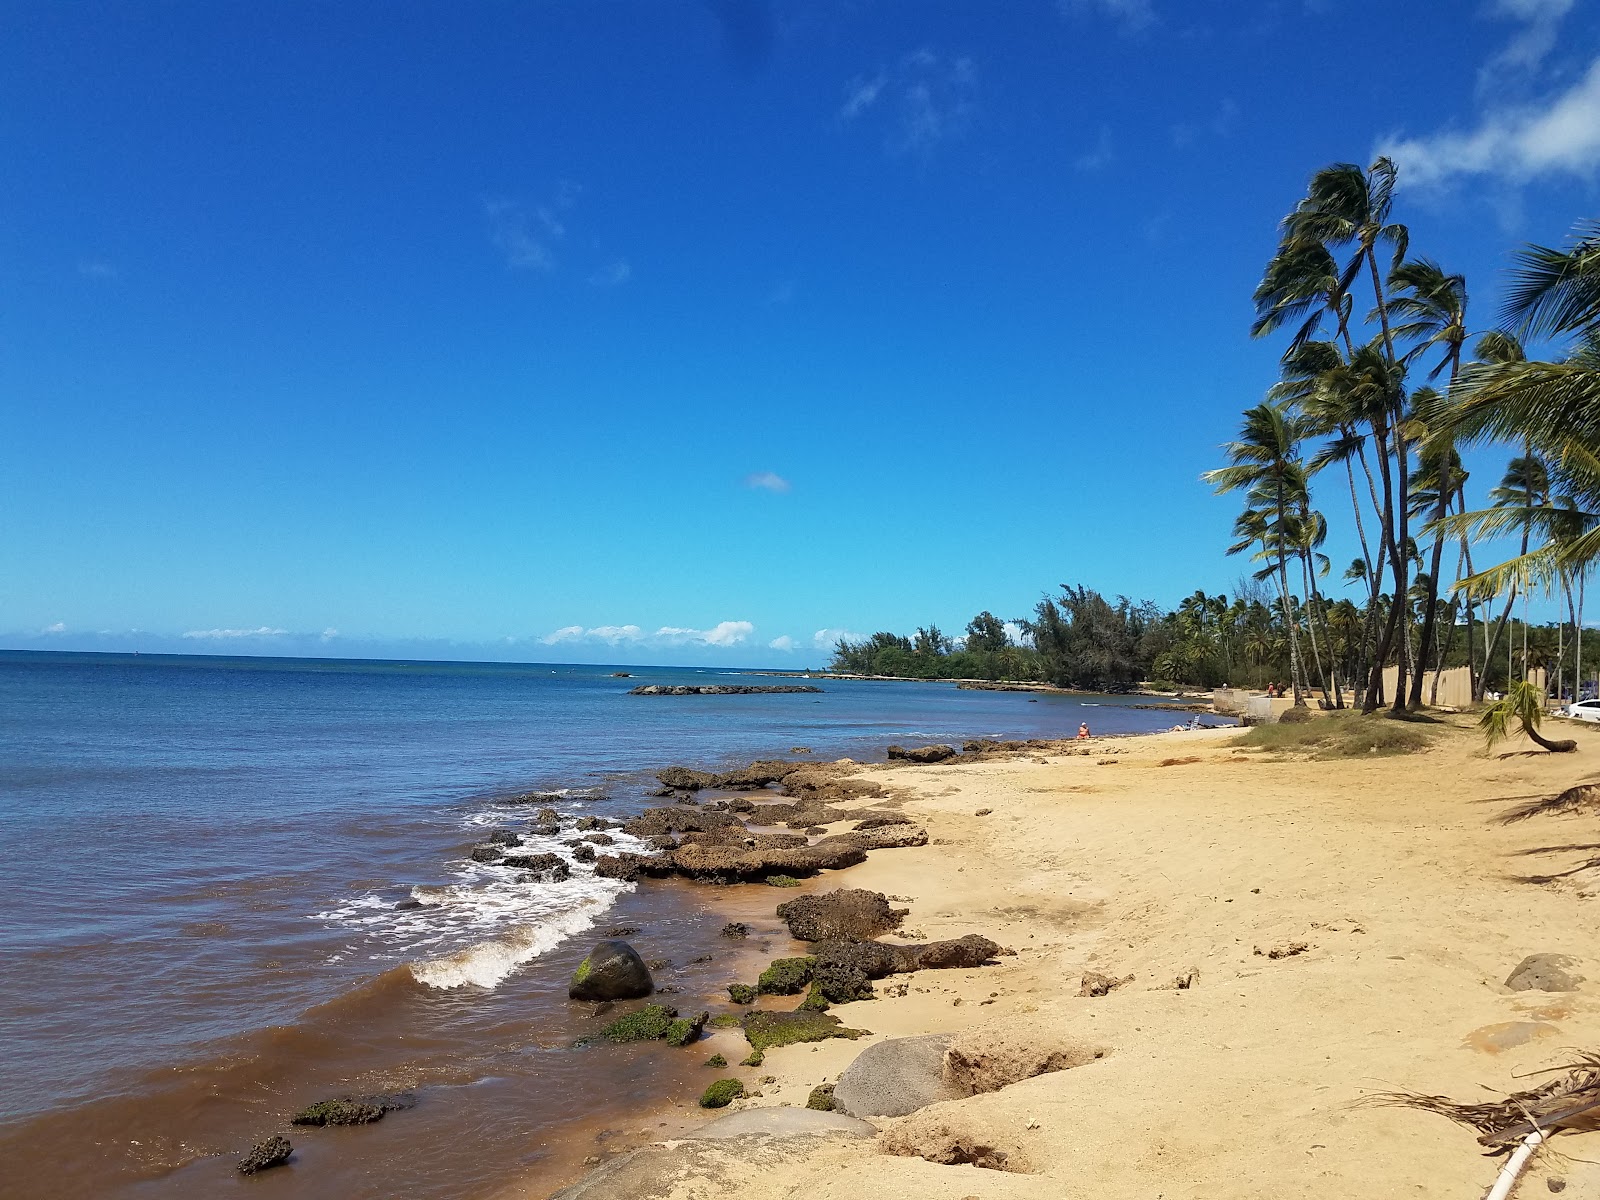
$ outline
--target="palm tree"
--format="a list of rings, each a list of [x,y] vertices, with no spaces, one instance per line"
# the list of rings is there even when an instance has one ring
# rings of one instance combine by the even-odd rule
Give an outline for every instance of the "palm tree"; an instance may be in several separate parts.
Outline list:
[[[1295,706],[1304,707],[1298,631],[1288,577],[1287,560],[1294,541],[1291,526],[1294,512],[1306,493],[1306,474],[1299,460],[1300,422],[1282,406],[1263,402],[1246,411],[1238,440],[1224,446],[1230,465],[1204,473],[1202,477],[1220,494],[1244,489],[1248,505],[1234,525],[1239,539],[1228,551],[1235,554],[1259,542],[1262,556],[1274,558],[1288,635]]]
[[[1525,680],[1510,685],[1504,698],[1485,709],[1479,725],[1485,731],[1487,747],[1491,748],[1509,736],[1508,723],[1513,719],[1519,723],[1521,732],[1538,745],[1550,752],[1575,752],[1578,744],[1572,740],[1550,741],[1538,732],[1543,715],[1545,697],[1541,689]]]

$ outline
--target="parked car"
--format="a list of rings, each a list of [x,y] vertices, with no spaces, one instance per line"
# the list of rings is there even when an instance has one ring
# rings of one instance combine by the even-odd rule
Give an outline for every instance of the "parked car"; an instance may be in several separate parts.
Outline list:
[[[1559,710],[1559,714],[1566,717],[1587,721],[1600,722],[1600,699],[1587,699],[1568,704]]]

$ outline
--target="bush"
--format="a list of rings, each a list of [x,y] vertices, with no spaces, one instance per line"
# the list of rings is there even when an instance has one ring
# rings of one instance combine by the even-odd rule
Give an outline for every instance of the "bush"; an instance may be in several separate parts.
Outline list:
[[[1418,753],[1431,748],[1434,738],[1427,722],[1375,714],[1367,716],[1352,712],[1336,713],[1298,723],[1254,726],[1232,742],[1235,747],[1303,754],[1314,760],[1323,760]]]

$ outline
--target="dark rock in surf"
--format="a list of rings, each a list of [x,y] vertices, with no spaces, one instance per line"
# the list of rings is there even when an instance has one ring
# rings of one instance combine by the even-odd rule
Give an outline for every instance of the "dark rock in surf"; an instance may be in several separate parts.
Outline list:
[[[552,853],[544,853],[533,855],[518,854],[505,856],[501,861],[500,865],[532,871],[540,882],[561,882],[570,878],[570,869],[566,861],[559,855]]]
[[[580,842],[573,849],[573,859],[578,862],[585,863],[593,863],[597,856],[593,845],[586,842]]]
[[[653,696],[729,695],[821,693],[823,689],[814,686],[802,685],[643,685],[630,690],[628,695]]]
[[[248,1175],[286,1163],[292,1154],[292,1144],[283,1136],[273,1136],[255,1146],[246,1157],[237,1164],[237,1169],[240,1173]]]
[[[599,942],[576,970],[569,986],[569,998],[582,1001],[606,1001],[638,998],[650,995],[654,990],[653,979],[643,960],[630,944],[622,940],[608,939]]]
[[[724,925],[720,932],[720,936],[732,939],[743,939],[748,937],[749,931],[748,926],[742,922],[731,922]]]
[[[784,780],[787,776],[805,765],[786,761],[756,761],[743,768],[719,775],[715,779],[714,786],[719,789],[730,790],[752,790],[764,788]]]
[[[907,748],[896,745],[888,746],[886,753],[890,761],[902,761],[920,764],[928,764],[942,762],[956,756],[957,751],[949,745],[938,744],[912,748]]]
[[[472,861],[488,864],[497,863],[504,857],[504,849],[498,846],[481,845],[476,847],[471,851],[469,856]]]
[[[497,846],[516,847],[522,843],[522,837],[515,832],[507,829],[498,829],[489,833],[484,839],[484,845]]]
[[[585,816],[578,819],[575,827],[579,832],[604,830],[610,828],[610,823],[606,818],[594,816]]]
[[[602,833],[593,833],[584,836],[583,841],[589,843],[597,845],[611,845],[615,843],[615,838],[608,834]]]
[[[395,1094],[379,1094],[357,1097],[342,1097],[320,1101],[295,1114],[291,1119],[291,1124],[309,1126],[331,1126],[368,1124],[381,1119],[387,1113],[415,1106],[415,1098],[407,1093]]]
[[[713,774],[675,765],[663,769],[657,772],[657,779],[665,788],[690,792],[714,785],[717,776]]]

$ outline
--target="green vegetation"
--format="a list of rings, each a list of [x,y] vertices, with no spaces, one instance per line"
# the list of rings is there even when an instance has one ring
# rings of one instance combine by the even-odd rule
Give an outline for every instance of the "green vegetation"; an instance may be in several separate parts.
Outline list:
[[[823,993],[819,984],[813,981],[810,985],[805,998],[798,1007],[802,1010],[821,1012],[827,1011],[831,1006],[827,998]]]
[[[834,1111],[836,1107],[833,1094],[835,1084],[823,1084],[813,1088],[809,1095],[806,1106],[808,1109],[820,1111]]]
[[[740,1065],[750,1067],[760,1067],[764,1062],[764,1052],[758,1049],[753,1051],[742,1060]]]
[[[725,1013],[712,1017],[708,1023],[711,1028],[727,1028],[738,1027],[741,1023],[741,1019],[737,1014]],[[753,1002],[754,996],[753,991],[750,1000],[745,1002]],[[735,987],[744,987],[748,985],[731,985]]]
[[[758,1054],[773,1047],[803,1042],[813,1042],[837,1038],[856,1039],[869,1031],[845,1028],[837,1017],[812,1011],[798,1010],[792,1012],[778,1012],[758,1011],[748,1014],[743,1021],[746,1039]]]
[[[814,957],[806,956],[774,960],[758,979],[757,990],[764,994],[790,995],[799,993],[811,980],[815,961]]]
[[[613,1022],[602,1030],[600,1036],[609,1041],[623,1043],[658,1039],[666,1036],[676,1016],[676,1010],[660,1004],[649,1004]]]
[[[727,1066],[727,1059],[720,1053],[716,1053],[706,1060],[704,1066],[715,1068],[723,1068]]]
[[[1347,711],[1301,721],[1253,727],[1232,742],[1237,747],[1300,754],[1319,760],[1410,754],[1427,750],[1434,742],[1434,729],[1420,719],[1400,719],[1383,715],[1365,715]]]
[[[750,985],[739,983],[728,985],[727,989],[731,1001],[736,1004],[748,1005],[755,1002],[757,995],[756,989]],[[722,1020],[719,1016],[718,1021]]]
[[[717,1108],[724,1107],[744,1095],[744,1085],[739,1079],[725,1078],[715,1081],[706,1088],[699,1101],[699,1105],[704,1108]]]
[[[1481,716],[1480,727],[1486,735],[1486,747],[1491,749],[1509,736],[1509,722],[1515,720],[1520,728],[1520,732],[1546,750],[1554,752],[1572,752],[1578,748],[1574,740],[1549,741],[1538,732],[1543,716],[1544,696],[1542,690],[1525,681],[1514,685],[1501,700],[1488,707]]]
[[[770,886],[784,888],[796,888],[801,886],[801,880],[785,875],[774,875],[766,877],[765,882]]]
[[[702,1011],[695,1018],[682,1018],[672,1021],[668,1026],[663,1036],[669,1045],[675,1047],[682,1047],[698,1039],[709,1019],[709,1012]]]

